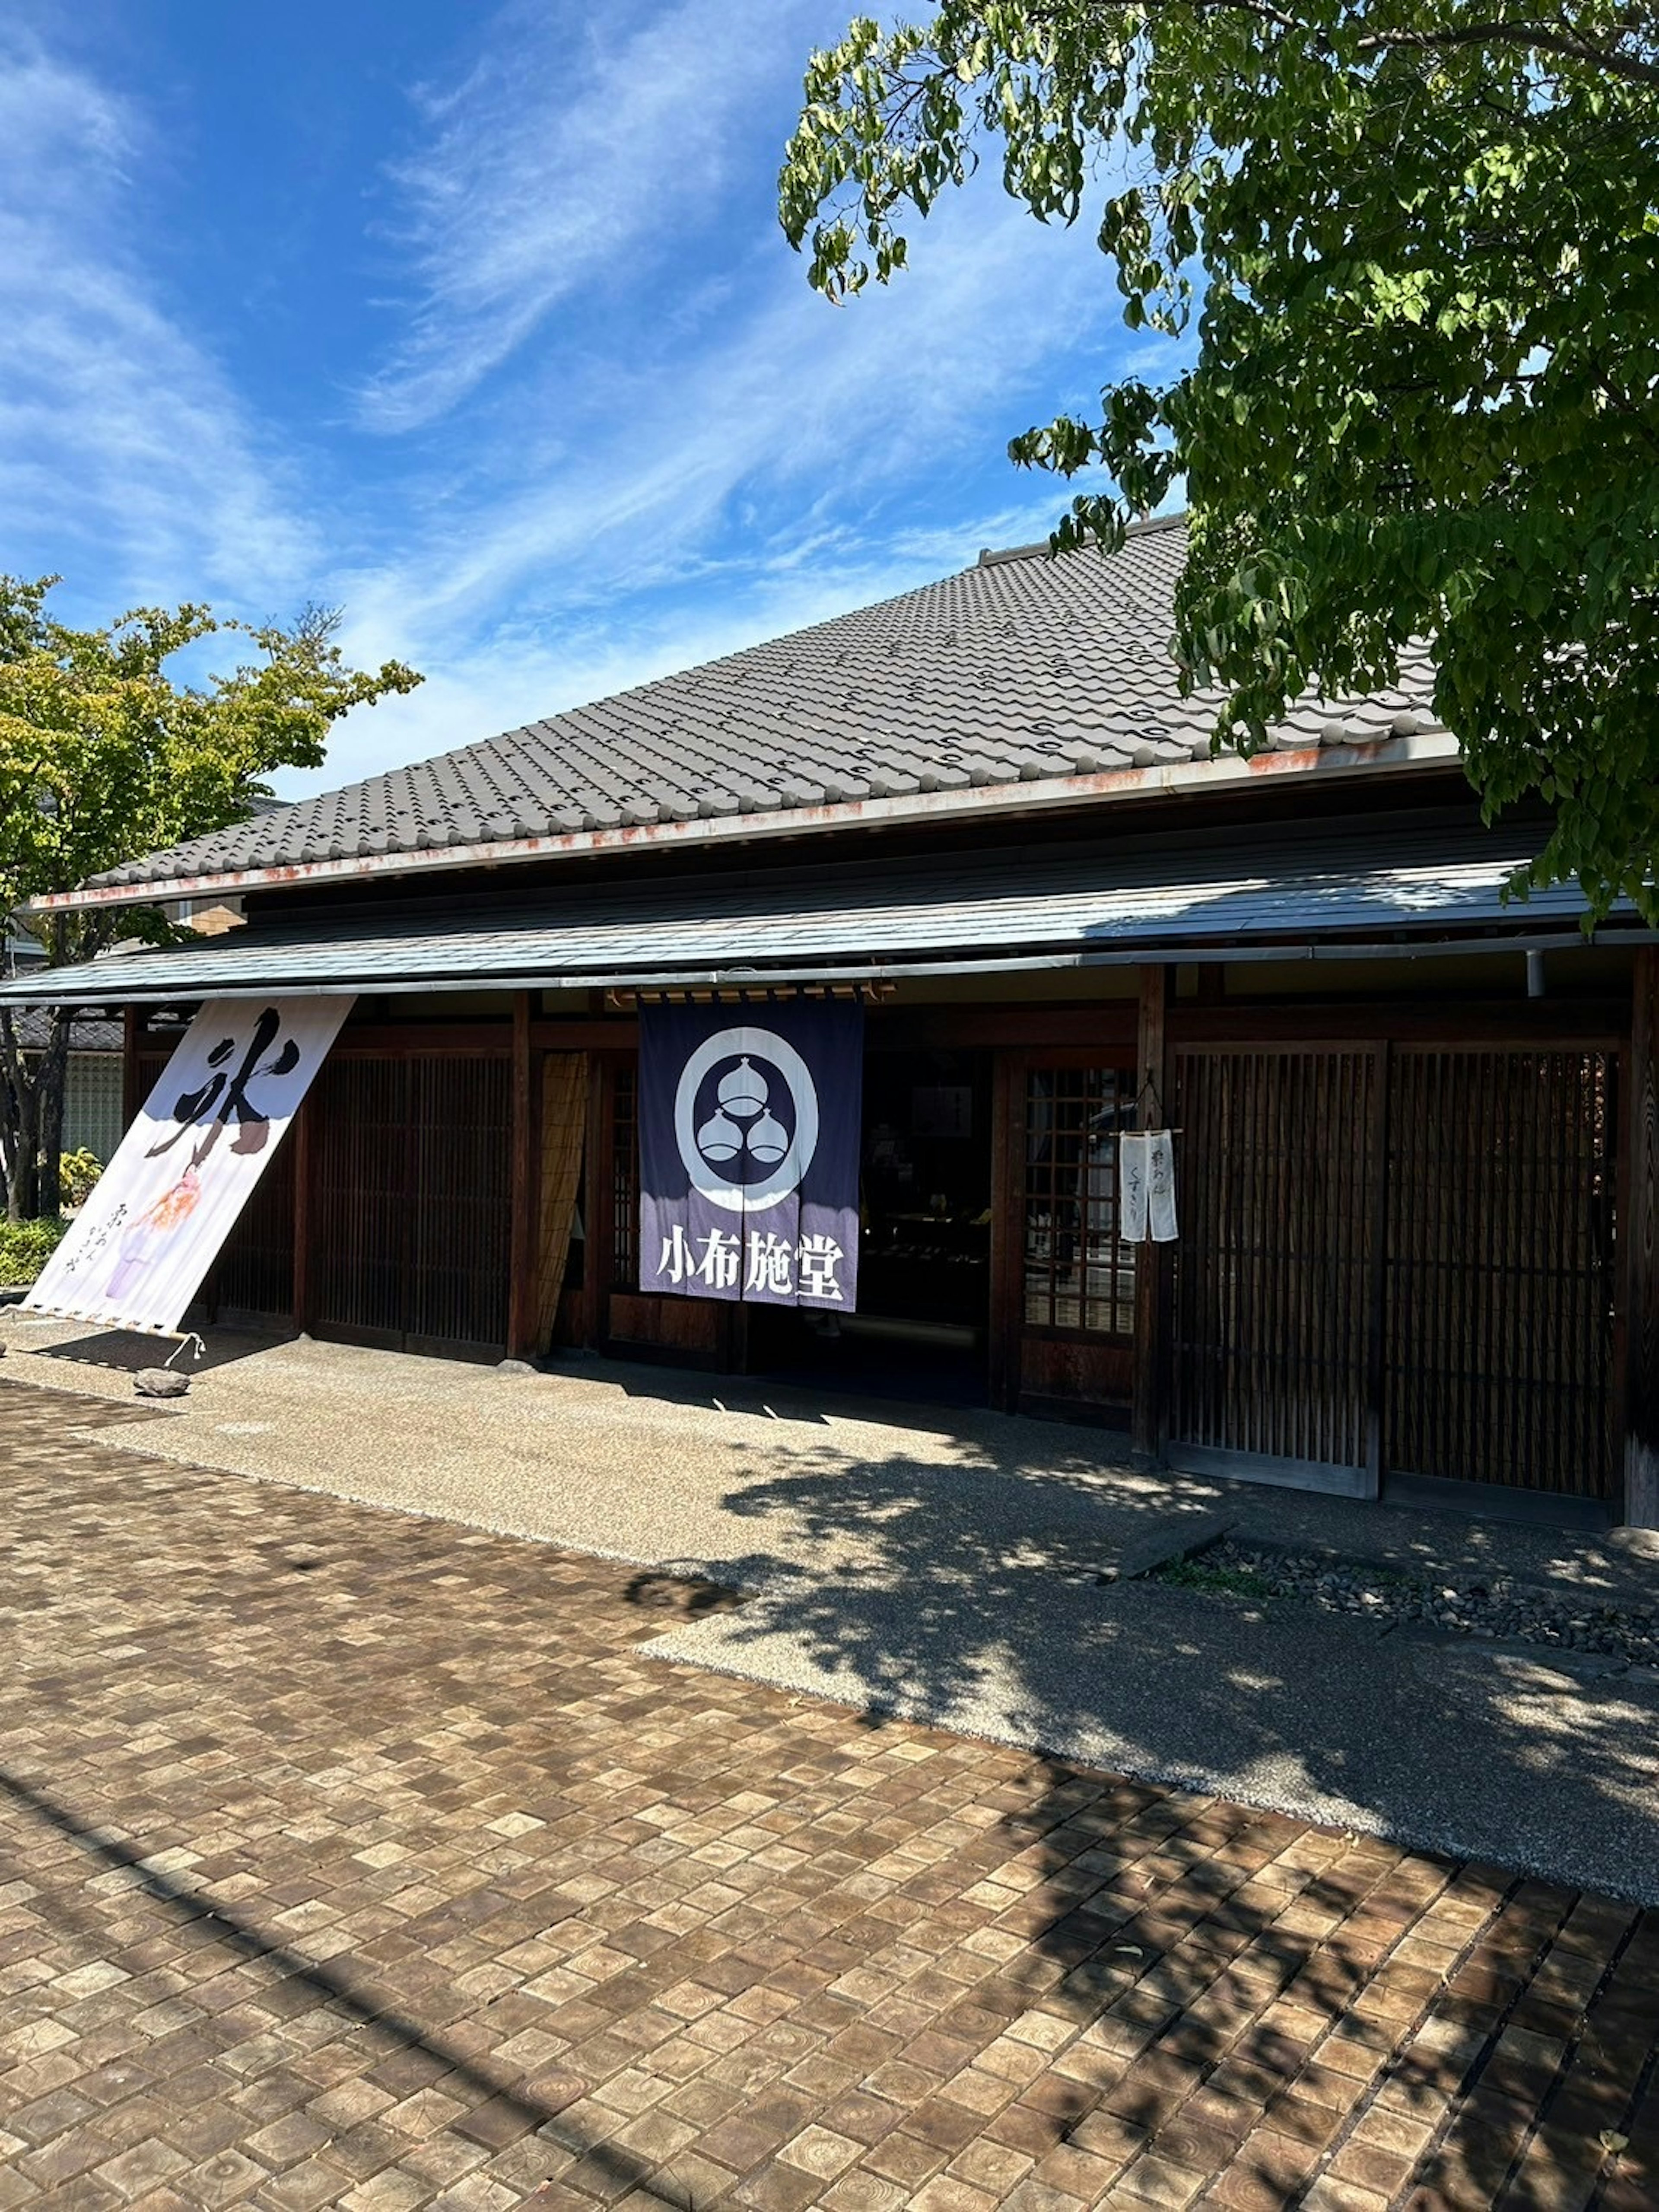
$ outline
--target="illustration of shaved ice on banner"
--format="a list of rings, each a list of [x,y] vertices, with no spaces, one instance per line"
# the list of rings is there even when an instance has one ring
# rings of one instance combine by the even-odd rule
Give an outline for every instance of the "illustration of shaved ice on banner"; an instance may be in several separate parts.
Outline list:
[[[736,1008],[649,1006],[641,1009],[640,1068],[641,1290],[654,1292],[852,1312],[857,1302],[859,1143],[862,1082],[863,1009],[856,1004],[787,1000],[741,1013]]]
[[[210,1002],[198,1012],[94,1189],[23,1303],[26,1310],[161,1334],[175,1330],[285,1133],[354,1001],[348,997]]]

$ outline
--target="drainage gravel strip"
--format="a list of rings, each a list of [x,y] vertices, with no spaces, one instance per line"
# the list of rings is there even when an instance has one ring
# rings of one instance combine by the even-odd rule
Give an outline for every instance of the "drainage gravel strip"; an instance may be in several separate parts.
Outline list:
[[[1606,1658],[1615,1667],[1659,1670],[1659,1614],[1589,1600],[1581,1591],[1569,1597],[1497,1574],[1486,1578],[1447,1579],[1443,1574],[1420,1576],[1321,1553],[1285,1552],[1234,1535],[1220,1537],[1194,1555],[1169,1561],[1152,1571],[1148,1579],[1206,1594],[1242,1600],[1286,1599],[1368,1619],[1386,1628],[1413,1624],[1445,1633],[1481,1640],[1516,1640],[1550,1650]]]

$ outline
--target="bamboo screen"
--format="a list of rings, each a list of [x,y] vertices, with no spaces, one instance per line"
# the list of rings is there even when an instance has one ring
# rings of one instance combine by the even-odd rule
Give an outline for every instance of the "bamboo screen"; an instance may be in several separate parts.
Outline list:
[[[580,1196],[584,1154],[589,1073],[587,1055],[579,1053],[549,1053],[543,1061],[540,1126],[541,1152],[537,1252],[537,1350],[544,1352],[550,1345],[555,1330]]]

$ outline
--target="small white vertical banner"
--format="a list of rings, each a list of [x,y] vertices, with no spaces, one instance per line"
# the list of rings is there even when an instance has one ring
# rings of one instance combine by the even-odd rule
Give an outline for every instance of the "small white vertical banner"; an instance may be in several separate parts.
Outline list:
[[[211,1001],[202,1007],[94,1190],[23,1303],[24,1310],[118,1328],[166,1333],[175,1329],[284,1134],[355,1001],[347,996]]]
[[[1118,1235],[1120,1243],[1170,1242],[1177,1238],[1173,1131],[1159,1130],[1123,1133],[1119,1139],[1120,1186]]]
[[[1146,1192],[1151,1240],[1164,1243],[1176,1240],[1177,1233],[1173,1133],[1167,1128],[1147,1133],[1145,1140],[1147,1149]]]
[[[1119,1135],[1120,1191],[1118,1235],[1121,1243],[1137,1243],[1146,1240],[1148,1223],[1149,1136],[1146,1133],[1127,1132]]]

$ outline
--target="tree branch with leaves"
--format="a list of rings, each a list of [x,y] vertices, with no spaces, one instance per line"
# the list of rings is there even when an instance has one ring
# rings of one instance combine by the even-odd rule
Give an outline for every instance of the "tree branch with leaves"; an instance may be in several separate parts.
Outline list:
[[[38,940],[50,965],[92,959],[120,933],[163,941],[174,933],[157,908],[31,913],[27,904],[136,857],[244,819],[270,793],[267,779],[279,769],[320,767],[330,728],[351,708],[413,689],[422,678],[397,660],[368,672],[349,667],[337,642],[337,613],[308,607],[292,625],[253,627],[216,617],[205,605],[134,609],[103,629],[77,629],[54,621],[46,606],[55,577],[30,580],[0,575],[0,911]],[[0,1162],[10,1218],[55,1212],[70,1010],[52,1010],[44,1049],[23,1053],[11,1012],[0,1006]],[[198,686],[174,679],[167,665],[185,649],[214,635],[239,636],[251,651],[245,662]]]
[[[1056,547],[1118,544],[1126,524],[1185,489],[1191,524],[1174,648],[1184,684],[1225,688],[1216,742],[1249,753],[1305,691],[1352,695],[1392,684],[1408,641],[1427,641],[1438,715],[1456,736],[1490,819],[1523,801],[1547,811],[1547,841],[1516,888],[1577,878],[1598,919],[1622,896],[1659,921],[1659,10],[1623,0],[1565,0],[1543,12],[1448,0],[947,1],[927,21],[884,27],[865,16],[808,66],[802,113],[780,178],[781,217],[817,288],[836,299],[895,278],[909,257],[908,225],[994,155],[1006,191],[1046,222],[1092,217],[1129,326],[1168,340],[1168,373],[1114,381],[1094,413],[1030,428],[1011,442],[1015,460],[1085,481],[1054,532]]]

